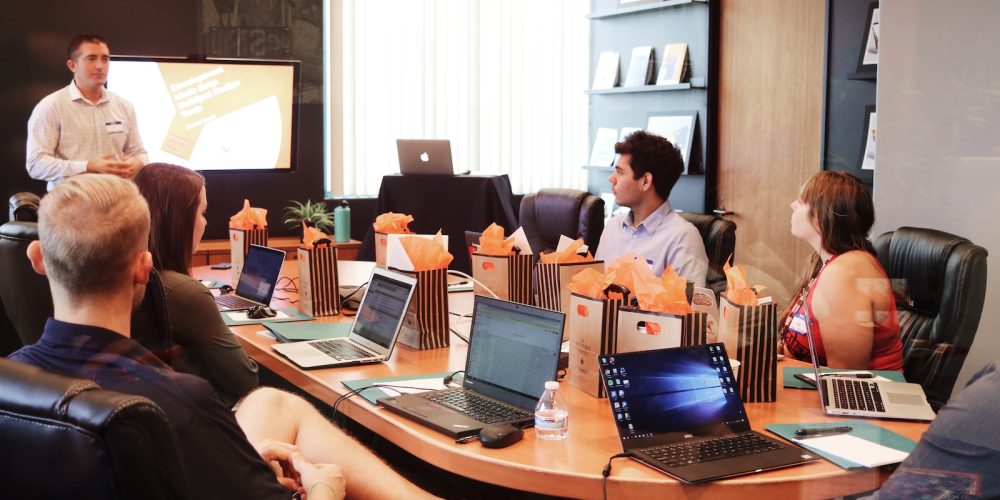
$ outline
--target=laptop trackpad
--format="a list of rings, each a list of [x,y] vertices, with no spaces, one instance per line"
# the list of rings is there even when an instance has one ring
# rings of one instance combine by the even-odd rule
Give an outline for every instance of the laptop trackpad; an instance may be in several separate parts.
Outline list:
[[[919,395],[906,393],[892,392],[888,392],[887,395],[888,401],[893,404],[906,405],[923,406],[925,399]]]

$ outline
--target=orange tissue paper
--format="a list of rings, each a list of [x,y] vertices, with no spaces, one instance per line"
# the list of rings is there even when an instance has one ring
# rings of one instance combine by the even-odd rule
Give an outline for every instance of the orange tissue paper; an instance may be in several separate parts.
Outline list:
[[[249,200],[245,199],[243,208],[236,214],[230,218],[229,228],[248,230],[266,228],[267,224],[266,219],[267,209],[251,207]]]
[[[413,271],[422,271],[447,268],[453,259],[453,257],[447,250],[444,245],[440,230],[434,239],[413,236],[400,238],[400,242],[410,261],[413,266]]]
[[[415,219],[411,215],[388,212],[376,217],[373,226],[375,232],[387,234],[407,234],[411,232],[407,225]]]
[[[586,256],[578,255],[579,248],[583,246],[583,239],[577,239],[572,244],[562,251],[557,251],[547,254],[540,254],[540,263],[569,263],[590,262],[594,260],[593,256],[588,252]]]
[[[512,255],[515,243],[513,237],[504,239],[504,228],[493,222],[489,227],[484,230],[480,238],[478,253],[483,255],[496,256],[502,257]]]
[[[322,239],[326,239],[328,244],[334,240],[331,236],[324,233],[320,230],[309,226],[303,221],[303,234],[302,243],[304,248],[308,249],[312,249],[317,241]]]
[[[611,284],[611,280],[604,274],[592,268],[587,268],[572,276],[570,283],[567,286],[571,292],[595,299],[603,299],[608,298],[603,291]]]
[[[756,291],[748,283],[745,270],[739,266],[733,266],[727,261],[723,267],[724,272],[727,278],[727,289],[722,293],[731,303],[746,306],[758,305],[758,296]]]

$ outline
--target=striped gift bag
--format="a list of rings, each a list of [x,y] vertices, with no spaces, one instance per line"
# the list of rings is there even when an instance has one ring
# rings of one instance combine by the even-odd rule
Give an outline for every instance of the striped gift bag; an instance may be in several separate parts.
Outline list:
[[[777,304],[772,303],[747,306],[732,304],[723,296],[720,300],[719,340],[724,343],[729,357],[737,360],[741,363],[737,379],[740,395],[744,402],[772,402],[776,400],[778,334],[777,329]]]
[[[517,254],[499,257],[472,253],[472,274],[476,281],[474,292],[479,295],[490,295],[483,289],[483,285],[487,287],[501,299],[529,305],[533,305],[531,282],[531,275],[534,256]]]
[[[569,308],[570,292],[568,285],[573,276],[587,268],[592,268],[599,272],[604,273],[604,261],[591,261],[589,262],[565,263],[539,263],[536,268],[538,299],[538,306],[544,308],[567,313]]]
[[[417,282],[409,308],[404,319],[404,325],[398,341],[412,348],[419,349],[432,349],[450,346],[450,327],[448,309],[447,268],[421,271],[408,271],[392,270],[415,277]]]
[[[606,393],[600,377],[598,356],[606,354],[614,354],[617,343],[617,327],[619,311],[628,301],[628,294],[626,290],[621,298],[605,299],[597,299],[575,293],[571,293],[569,310],[566,322],[570,340],[568,373],[567,378],[570,384],[596,397],[605,397]]]
[[[328,244],[310,249],[299,247],[297,253],[299,276],[299,291],[300,299],[298,305],[299,311],[312,316],[328,316],[340,314],[340,301],[337,268],[337,257],[336,248]]]

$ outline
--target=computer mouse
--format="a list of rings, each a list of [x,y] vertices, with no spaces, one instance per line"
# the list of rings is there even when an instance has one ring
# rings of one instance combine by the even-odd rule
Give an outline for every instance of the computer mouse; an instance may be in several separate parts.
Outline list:
[[[511,445],[519,441],[523,438],[523,430],[508,424],[488,424],[479,432],[479,439],[482,445],[487,448],[503,448]]]
[[[247,317],[253,319],[258,319],[271,318],[276,316],[277,314],[274,310],[269,307],[265,306],[260,306],[250,309],[247,313]]]

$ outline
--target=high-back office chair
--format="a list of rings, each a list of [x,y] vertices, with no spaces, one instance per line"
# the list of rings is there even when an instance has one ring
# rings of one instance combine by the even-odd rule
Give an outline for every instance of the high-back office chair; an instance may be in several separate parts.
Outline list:
[[[9,200],[9,213],[10,221],[22,221],[37,222],[40,197],[34,193],[28,192],[19,192],[11,196]]]
[[[0,358],[0,440],[3,444],[3,457],[0,461],[0,480],[5,496],[12,498],[92,498],[159,499],[185,498],[183,470],[166,415],[156,404],[146,398],[102,390],[95,382],[62,376],[25,364]]]
[[[964,238],[932,229],[902,227],[879,236],[875,243],[878,258],[897,291],[897,303],[904,353],[904,373],[908,381],[921,384],[934,410],[947,402],[976,334],[984,302],[987,279],[987,251]]]
[[[4,277],[0,282],[0,333],[0,354],[5,356],[23,345],[31,344],[40,339],[46,320],[54,314],[48,279],[34,272],[26,256],[26,250],[31,241],[38,239],[37,223],[16,221],[0,225],[0,276]],[[164,293],[158,273],[152,269],[144,300],[132,315],[132,326],[133,338],[169,364],[172,338]]]
[[[702,236],[709,264],[706,281],[707,286],[715,292],[717,297],[727,287],[727,281],[723,270],[723,266],[729,257],[734,256],[736,239],[735,234],[737,228],[734,222],[715,215],[710,215],[688,212],[678,213],[686,220],[694,225]]]
[[[571,238],[582,238],[592,253],[596,252],[597,246],[604,227],[604,201],[599,197],[584,191],[568,189],[550,189],[546,188],[524,196],[520,205],[519,223],[523,229],[534,254],[549,253],[556,249],[560,235],[565,235]]]

